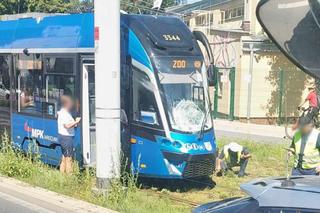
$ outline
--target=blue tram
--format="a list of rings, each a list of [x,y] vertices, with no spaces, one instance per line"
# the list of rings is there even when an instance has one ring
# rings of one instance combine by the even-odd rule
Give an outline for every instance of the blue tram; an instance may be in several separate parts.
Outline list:
[[[207,69],[198,41],[202,42],[210,57],[211,54],[206,39],[199,32],[193,34],[180,19],[173,17],[121,14],[121,105],[123,118],[122,127],[122,151],[128,160],[133,172],[146,177],[181,179],[208,176],[212,174],[215,162],[216,144],[211,114],[208,88],[212,81],[208,77],[212,68]],[[65,94],[73,96],[76,103],[74,115],[82,117],[82,123],[76,132],[76,159],[84,166],[95,166],[95,101],[94,14],[57,15],[43,15],[39,14],[26,18],[16,17],[0,22],[0,82],[8,91],[11,98],[0,98],[0,126],[10,128],[13,145],[26,152],[30,149],[30,145],[38,147],[43,162],[58,166],[61,156],[61,150],[57,135],[57,112],[60,107],[60,97]],[[109,68],[106,63],[106,73]]]

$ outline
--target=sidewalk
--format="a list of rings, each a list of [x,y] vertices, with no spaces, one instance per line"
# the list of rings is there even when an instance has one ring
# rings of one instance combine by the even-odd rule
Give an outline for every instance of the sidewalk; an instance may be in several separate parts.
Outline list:
[[[19,210],[19,212],[53,212],[64,213],[68,212],[73,213],[83,213],[87,212],[92,213],[116,213],[114,211],[98,206],[79,200],[37,187],[34,187],[20,181],[13,179],[9,178],[5,178],[0,176],[0,212],[18,212],[13,209]]]
[[[288,140],[284,140],[285,134],[285,129],[283,126],[269,125],[265,125],[246,123],[241,122],[237,121],[233,121],[223,120],[218,119],[214,121],[214,125],[216,133],[217,139],[225,137],[237,139],[253,140],[258,142],[277,143],[282,143]]]

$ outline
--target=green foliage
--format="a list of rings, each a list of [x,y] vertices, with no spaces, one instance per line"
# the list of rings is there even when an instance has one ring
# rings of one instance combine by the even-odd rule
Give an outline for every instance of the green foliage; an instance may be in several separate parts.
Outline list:
[[[55,13],[65,13],[84,12],[93,9],[93,0],[0,0],[0,15],[10,14],[14,14],[30,12]]]
[[[6,131],[2,137],[0,160],[0,173],[1,173],[10,177],[14,177],[29,178],[32,176],[35,171],[35,169],[33,161],[35,159],[33,155],[29,154],[25,156],[21,153],[17,152],[15,152],[11,145],[9,137]]]
[[[10,14],[14,14],[30,12],[55,13],[78,13],[92,11],[94,7],[94,0],[0,0],[0,15]],[[152,10],[153,4],[153,0],[121,0],[121,9],[130,13],[134,13],[149,14],[156,13]],[[163,0],[162,9],[175,5],[175,0]]]
[[[137,186],[137,177],[125,171],[125,165],[123,168],[121,179],[113,181],[109,189],[106,194],[96,193],[93,189],[95,186],[95,170],[89,169],[81,171],[78,165],[74,163],[74,172],[70,175],[61,174],[58,170],[40,162],[39,157],[36,153],[36,149],[31,142],[29,150],[29,154],[26,155],[15,150],[11,147],[11,143],[7,133],[1,139],[2,148],[0,150],[0,175],[16,178],[26,182],[32,185],[40,187],[66,195],[102,206],[114,209],[120,212],[134,212],[138,213],[161,212],[186,212],[191,210],[183,206],[175,206],[171,201],[164,199],[159,199],[157,196],[148,194],[140,190]]]
[[[3,175],[16,178],[40,187],[99,205],[114,209],[120,212],[140,213],[149,212],[190,212],[190,207],[159,196],[150,190],[144,190],[137,186],[137,177],[125,171],[125,165],[122,170],[121,179],[113,181],[109,190],[105,195],[93,192],[92,188],[95,186],[95,171],[90,169],[80,171],[79,166],[75,164],[73,175],[63,175],[56,169],[43,164],[39,161],[39,157],[31,152],[34,148],[30,145],[30,154],[26,155],[15,151],[11,148],[11,144],[8,136],[6,132],[1,141],[0,158],[0,175]],[[216,200],[246,195],[239,188],[240,184],[258,177],[275,176],[286,176],[286,169],[285,156],[286,151],[282,148],[288,146],[288,144],[265,144],[244,140],[236,141],[249,149],[253,156],[249,163],[247,171],[249,175],[243,178],[239,178],[231,172],[222,177],[212,177],[217,184],[213,189],[209,188],[201,189],[193,188],[189,190],[179,191],[162,190],[162,192],[198,203],[204,203]],[[219,139],[219,147],[231,142],[230,138]],[[191,183],[186,182],[186,188]]]
[[[170,7],[175,5],[175,1],[173,0],[164,0],[162,6],[162,8],[165,8]]]
[[[26,10],[25,3],[25,1],[23,0],[20,1],[16,0],[1,0],[0,5],[0,15],[7,14],[16,14],[20,12],[22,12]]]

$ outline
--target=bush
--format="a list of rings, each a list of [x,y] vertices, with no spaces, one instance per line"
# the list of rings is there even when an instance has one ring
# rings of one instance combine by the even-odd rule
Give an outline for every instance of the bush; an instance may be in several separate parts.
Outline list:
[[[15,152],[11,145],[10,140],[6,131],[2,137],[2,140],[0,152],[0,173],[8,176],[11,177],[28,178],[32,176],[36,171],[36,169],[33,162],[32,155],[23,155],[23,154],[19,152]]]

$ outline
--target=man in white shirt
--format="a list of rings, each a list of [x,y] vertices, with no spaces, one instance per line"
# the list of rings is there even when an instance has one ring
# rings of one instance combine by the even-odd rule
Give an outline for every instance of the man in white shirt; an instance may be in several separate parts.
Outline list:
[[[61,145],[62,155],[62,157],[60,167],[60,172],[70,174],[72,171],[72,158],[74,154],[73,152],[74,150],[74,140],[75,132],[74,128],[80,123],[81,118],[77,118],[74,120],[71,114],[72,109],[73,111],[74,104],[72,98],[68,96],[62,96],[61,99],[61,103],[62,107],[58,113],[58,139]]]

